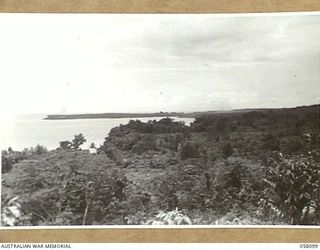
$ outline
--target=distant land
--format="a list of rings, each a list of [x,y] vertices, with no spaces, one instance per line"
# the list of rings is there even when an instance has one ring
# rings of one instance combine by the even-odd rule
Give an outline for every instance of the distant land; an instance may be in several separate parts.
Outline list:
[[[183,115],[185,113],[169,112],[159,112],[157,113],[106,113],[86,114],[81,114],[53,115],[49,115],[48,114],[46,118],[43,119],[48,120],[56,120],[75,119],[91,119],[112,118],[131,118],[152,117],[179,117]]]
[[[302,106],[291,108],[268,108],[236,109],[230,110],[212,111],[208,111],[190,112],[186,113],[182,112],[167,112],[145,113],[101,113],[79,114],[60,114],[48,115],[43,120],[55,120],[78,119],[99,119],[108,118],[112,119],[119,118],[131,118],[154,117],[166,117],[195,118],[215,114],[241,113],[252,112],[283,111],[293,111],[297,109],[317,109],[319,112],[319,104],[314,104],[316,105]]]

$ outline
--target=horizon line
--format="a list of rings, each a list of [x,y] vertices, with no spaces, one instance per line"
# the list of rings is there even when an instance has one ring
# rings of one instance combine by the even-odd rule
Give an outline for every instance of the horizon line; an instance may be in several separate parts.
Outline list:
[[[190,114],[194,113],[215,112],[228,112],[232,111],[251,110],[270,110],[289,109],[303,107],[320,105],[320,101],[319,103],[307,104],[292,106],[270,107],[249,107],[241,108],[219,109],[213,109],[189,111],[161,111],[163,110],[157,111],[141,111],[133,112],[135,111],[125,112],[102,112],[104,111],[98,112],[95,111],[91,112],[73,112],[67,113],[41,112],[19,113],[10,113],[15,116],[16,115],[75,115],[96,114],[158,114],[162,113],[167,114],[165,113]]]

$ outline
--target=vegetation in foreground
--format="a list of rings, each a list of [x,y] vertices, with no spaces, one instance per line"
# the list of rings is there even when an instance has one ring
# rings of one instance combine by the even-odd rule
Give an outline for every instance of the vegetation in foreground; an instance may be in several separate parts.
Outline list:
[[[79,148],[85,140],[84,135],[76,135],[72,141],[61,142],[58,149],[50,151],[41,146],[21,152],[17,152],[11,149],[2,152],[2,225],[121,225],[125,224],[166,225],[188,225],[192,224],[219,225],[233,224],[248,225],[279,224],[302,225],[320,225],[320,187],[319,110],[319,105],[292,109],[229,113],[216,113],[198,117],[189,127],[180,122],[175,122],[168,118],[158,121],[150,121],[146,123],[136,120],[112,129],[102,146],[98,147],[96,154]]]

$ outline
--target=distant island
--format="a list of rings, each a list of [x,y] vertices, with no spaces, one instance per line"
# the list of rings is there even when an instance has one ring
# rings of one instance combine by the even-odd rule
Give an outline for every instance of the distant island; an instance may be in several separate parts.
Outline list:
[[[86,114],[65,114],[47,115],[47,117],[43,119],[46,120],[56,120],[75,119],[91,119],[112,118],[131,118],[152,117],[180,117],[184,115],[184,113],[172,112],[159,112],[157,113],[106,113]]]

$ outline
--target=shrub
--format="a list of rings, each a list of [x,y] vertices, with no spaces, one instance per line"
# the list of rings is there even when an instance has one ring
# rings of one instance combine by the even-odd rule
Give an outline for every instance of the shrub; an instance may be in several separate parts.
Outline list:
[[[1,172],[4,173],[9,172],[12,168],[13,164],[10,158],[7,156],[2,155],[1,158]]]
[[[47,148],[43,146],[38,144],[34,149],[34,154],[35,154],[39,155],[44,154],[48,152]]]
[[[11,170],[13,166],[13,164],[15,164],[23,160],[36,157],[37,156],[42,155],[48,152],[47,148],[43,146],[38,144],[37,146],[33,148],[33,147],[23,149],[20,153],[20,151],[15,151],[10,147],[9,146],[8,151],[4,150],[0,153],[2,153],[1,157],[2,167],[2,173],[5,173]]]
[[[161,211],[155,218],[148,221],[147,222],[146,224],[149,225],[192,225],[192,221],[191,220],[188,216],[184,215],[176,208],[177,209],[169,212],[165,212]]]
[[[253,218],[250,214],[243,212],[243,214],[238,213],[240,212],[235,211],[231,211],[219,219],[214,222],[215,225],[254,225],[263,224],[263,223],[255,218]]]
[[[69,141],[61,141],[60,143],[59,141],[60,148],[66,150],[67,149],[71,149],[72,143]]]
[[[149,150],[158,150],[156,142],[156,138],[155,135],[151,134],[144,134],[142,138],[132,147],[133,152],[138,153],[136,154],[141,154]]]
[[[265,167],[265,176],[264,181],[267,185],[267,189],[265,190],[264,205],[266,207],[271,205],[281,212],[281,216],[287,223],[294,224],[316,224],[320,222],[320,214],[319,210],[320,204],[320,178],[320,163],[316,160],[319,153],[317,149],[310,154],[306,155],[295,156],[290,159],[285,158],[281,154],[275,159],[269,159],[268,166]],[[313,221],[310,221],[310,213],[306,212],[314,209]]]
[[[188,142],[182,147],[181,152],[181,159],[184,160],[190,158],[199,158],[200,156],[200,144],[198,143],[194,143]]]
[[[283,152],[289,154],[293,154],[298,152],[302,150],[303,148],[303,143],[301,139],[297,138],[293,138],[289,140],[285,143],[285,144],[283,148]]]
[[[1,220],[1,225],[6,226],[15,226],[17,221],[21,215],[21,210],[20,212],[21,206],[17,201],[19,197],[18,196],[13,198],[4,200],[2,203]]]
[[[223,145],[222,150],[222,154],[223,158],[227,159],[229,157],[233,154],[233,150],[232,146],[228,143],[227,143]]]
[[[263,144],[262,148],[265,150],[276,151],[280,151],[280,144],[279,140],[276,139],[274,135],[269,134],[265,136],[264,136],[263,140]]]

